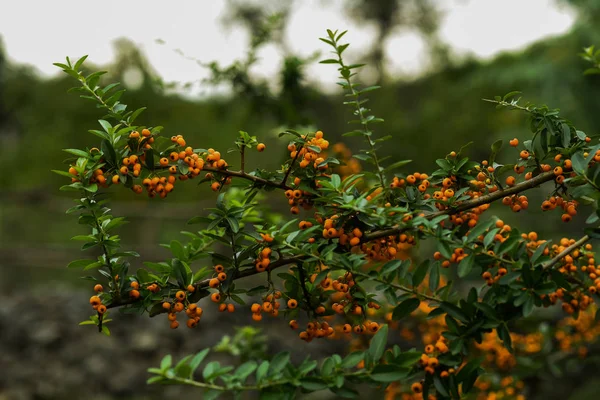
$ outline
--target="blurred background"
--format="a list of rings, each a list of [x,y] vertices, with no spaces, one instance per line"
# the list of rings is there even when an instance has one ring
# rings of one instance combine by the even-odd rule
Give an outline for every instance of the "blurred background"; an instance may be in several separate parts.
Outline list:
[[[79,244],[68,239],[85,232],[66,211],[72,201],[57,188],[66,182],[51,169],[65,169],[63,148],[95,147],[96,137],[87,133],[103,115],[92,103],[66,91],[76,83],[51,64],[88,54],[87,71],[108,70],[103,84],[119,81],[128,89],[121,101],[131,108],[149,107],[140,119],[145,126],[163,125],[165,135],[183,134],[194,147],[228,149],[241,129],[267,143],[266,156],[249,158],[250,165],[276,169],[285,160],[285,144],[276,138],[282,128],[323,130],[331,144],[340,141],[352,112],[343,106],[334,66],[317,63],[330,51],[318,38],[326,35],[325,29],[350,30],[344,38],[352,44],[345,54],[348,61],[368,63],[359,78],[364,84],[380,84],[384,88],[371,94],[371,109],[386,121],[377,127],[376,134],[395,137],[381,152],[395,159],[413,159],[409,171],[432,171],[435,160],[473,140],[466,154],[477,161],[487,158],[492,141],[530,135],[524,114],[496,109],[481,99],[521,89],[526,100],[555,107],[590,136],[600,129],[600,77],[582,75],[587,66],[577,55],[585,46],[600,45],[600,0],[438,0],[176,1],[106,1],[94,7],[70,1],[21,1],[0,6],[0,299],[0,399],[169,399],[186,394],[202,398],[197,391],[182,388],[145,386],[146,368],[157,364],[167,352],[179,357],[215,344],[250,320],[248,313],[231,316],[207,312],[199,329],[170,331],[164,320],[117,315],[111,339],[76,324],[89,316],[90,283],[79,279],[80,271],[66,270],[67,263],[80,257]],[[132,221],[120,230],[125,248],[138,251],[145,261],[160,261],[170,255],[157,244],[183,238],[186,220],[214,202],[213,192],[193,183],[179,186],[166,201],[145,198],[123,190],[114,191],[112,213]],[[496,205],[496,213],[511,224],[518,221],[522,231],[536,230],[544,237],[556,239],[582,230],[586,214],[565,226],[557,215],[536,224],[541,212],[537,207],[517,216]],[[583,392],[597,395],[597,382],[584,375],[550,385],[551,393],[540,382],[529,398],[586,398]],[[270,352],[300,346],[281,320],[257,324],[270,332]],[[327,344],[312,342],[307,351],[318,357],[331,351]],[[352,152],[361,147],[360,139],[343,139]],[[286,202],[279,198],[270,199],[276,210],[285,210]],[[509,160],[515,155],[507,151],[498,161]]]

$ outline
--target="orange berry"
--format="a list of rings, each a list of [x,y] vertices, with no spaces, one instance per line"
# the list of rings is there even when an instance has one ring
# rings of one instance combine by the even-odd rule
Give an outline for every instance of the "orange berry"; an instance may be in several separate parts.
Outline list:
[[[509,145],[513,147],[514,147],[518,146],[519,142],[520,141],[516,138],[509,140]]]
[[[106,306],[101,304],[97,307],[97,311],[99,314],[103,314],[107,311],[107,307]]]
[[[221,301],[221,294],[218,292],[211,294],[211,301],[217,303]]]
[[[556,166],[553,171],[556,176],[562,175],[563,171],[563,170],[560,166]]]
[[[260,313],[262,309],[262,307],[261,305],[257,303],[253,303],[251,307],[251,312],[257,314],[255,313]]]
[[[96,284],[94,287],[94,291],[97,293],[103,292],[103,286],[100,284]]]
[[[266,147],[265,144],[261,143],[259,143],[256,148],[258,152],[260,152],[264,151]]]
[[[175,297],[178,301],[182,302],[186,297],[186,293],[184,291],[180,290],[176,292]]]
[[[185,324],[189,327],[187,328],[193,328],[197,326],[198,322],[194,319],[188,319],[187,323]]]
[[[178,321],[174,320],[175,321],[171,321],[170,326],[171,329],[176,329],[180,326],[179,325]]]
[[[411,390],[415,393],[422,393],[423,389],[423,385],[419,382],[416,382],[411,385]]]
[[[162,307],[164,308],[162,309],[169,310],[170,310],[171,306],[172,305],[168,302],[163,302]]]
[[[140,294],[138,290],[134,289],[129,292],[129,296],[134,299],[136,299],[140,297]]]
[[[195,286],[194,286],[190,284],[190,285],[187,286],[187,291],[191,293],[194,292],[195,292]]]
[[[253,313],[252,315],[252,319],[257,322],[262,320],[262,314],[258,313]]]

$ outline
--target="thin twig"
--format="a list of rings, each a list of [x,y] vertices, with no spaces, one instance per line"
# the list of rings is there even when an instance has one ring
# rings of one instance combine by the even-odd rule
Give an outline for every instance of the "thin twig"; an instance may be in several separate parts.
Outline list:
[[[587,235],[585,235],[577,241],[571,245],[566,248],[550,260],[543,264],[542,267],[546,269],[550,268],[556,264],[566,256],[572,252],[572,251],[581,246],[592,238]]]
[[[294,164],[295,162],[298,158],[300,154],[300,150],[302,149],[304,145],[302,145],[296,150],[296,154],[289,166],[280,184],[282,188],[287,186],[287,180]]]

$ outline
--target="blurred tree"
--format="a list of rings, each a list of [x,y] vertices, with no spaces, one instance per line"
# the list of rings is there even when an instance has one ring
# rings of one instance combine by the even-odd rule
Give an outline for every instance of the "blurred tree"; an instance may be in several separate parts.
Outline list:
[[[304,59],[291,53],[285,42],[283,33],[288,21],[293,1],[273,2],[244,2],[236,0],[230,0],[222,21],[225,27],[241,26],[249,33],[249,49],[244,59],[237,61],[226,67],[221,67],[216,61],[207,65],[212,72],[208,82],[215,85],[225,83],[230,86],[236,98],[242,98],[248,101],[251,106],[249,115],[270,114],[278,124],[290,127],[309,124],[312,119],[307,113],[309,102],[316,92],[304,86],[304,66],[318,57],[318,52]],[[258,51],[268,44],[273,44],[281,51],[283,57],[278,80],[257,78],[251,74],[251,70],[259,60]],[[273,82],[278,84],[276,88]]]
[[[574,7],[577,13],[577,23],[582,24],[597,23],[600,17],[600,0],[558,0],[559,5],[561,3]]]
[[[351,17],[359,22],[375,23],[377,31],[376,37],[373,42],[371,52],[368,56],[368,63],[374,65],[378,74],[378,82],[386,79],[385,65],[386,61],[385,48],[386,42],[393,32],[399,28],[416,29],[426,42],[432,59],[432,64],[441,69],[449,63],[449,47],[441,39],[438,34],[441,15],[438,5],[432,0],[348,0],[348,7],[344,7]]]
[[[4,47],[2,37],[0,37],[0,134],[2,134],[2,127],[6,122],[8,118],[8,111],[7,111],[4,99],[4,91],[6,83],[6,71],[5,71],[7,67],[6,63],[6,59]]]
[[[125,38],[118,38],[113,43],[116,53],[116,60],[107,77],[107,80],[117,80],[122,82],[126,87],[136,90],[138,89],[153,92],[157,91],[158,74],[154,69],[136,44],[129,39]]]

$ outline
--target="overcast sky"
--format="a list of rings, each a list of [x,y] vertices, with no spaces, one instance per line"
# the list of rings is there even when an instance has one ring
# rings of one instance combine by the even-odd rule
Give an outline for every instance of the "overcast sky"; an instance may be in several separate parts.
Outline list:
[[[214,60],[226,63],[243,56],[248,43],[245,33],[239,29],[225,30],[221,22],[226,0],[105,0],[98,2],[63,0],[0,0],[0,32],[10,59],[15,62],[33,64],[41,75],[57,74],[57,69],[51,63],[63,60],[67,54],[73,58],[86,54],[94,64],[109,63],[114,57],[113,41],[120,37],[126,37],[138,44],[158,73],[167,81],[194,81],[206,76],[206,72],[195,63],[175,53],[174,49],[181,49],[185,54],[206,62]],[[545,36],[564,33],[572,26],[574,15],[568,8],[557,6],[554,0],[439,0],[445,12],[441,32],[444,39],[459,54],[472,53],[485,59],[504,50],[519,49]],[[291,49],[301,55],[308,55],[316,50],[329,51],[317,38],[325,35],[325,29],[350,29],[346,37],[352,44],[348,52],[351,57],[351,50],[358,54],[369,46],[374,30],[367,26],[359,28],[340,11],[342,0],[296,0],[286,35]],[[387,45],[391,72],[402,75],[413,74],[427,61],[421,39],[412,32],[400,31],[395,33]],[[259,54],[261,61],[254,72],[267,75],[278,69],[280,58],[275,48],[267,47]],[[313,81],[335,82],[336,70],[329,65],[314,65],[308,70]],[[156,44],[156,39],[165,40],[165,45]]]

